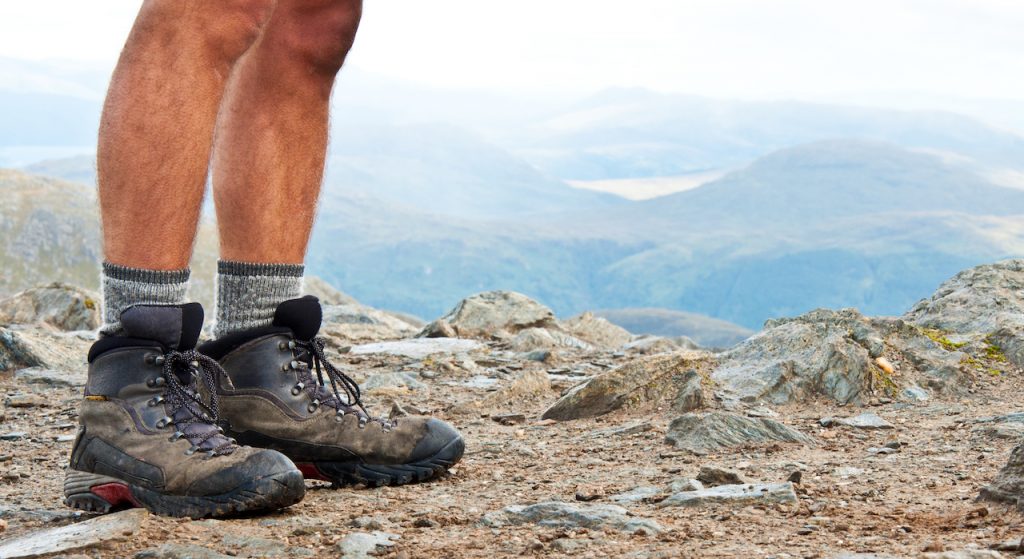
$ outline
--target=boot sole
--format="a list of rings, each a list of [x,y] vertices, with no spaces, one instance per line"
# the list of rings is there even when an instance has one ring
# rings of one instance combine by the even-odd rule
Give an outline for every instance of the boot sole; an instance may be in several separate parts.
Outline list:
[[[224,494],[200,496],[169,495],[134,485],[113,477],[74,470],[70,470],[64,482],[65,504],[73,508],[86,511],[104,513],[123,508],[142,507],[153,513],[166,516],[198,518],[229,516],[252,512],[277,510],[299,502],[305,495],[305,486],[302,474],[299,470],[291,470],[251,480]]]
[[[431,457],[416,462],[390,465],[343,462],[327,462],[323,461],[295,463],[306,478],[330,482],[339,487],[361,485],[368,487],[380,487],[386,485],[396,486],[425,481],[439,477],[462,458],[465,448],[465,444],[462,438],[458,436]]]

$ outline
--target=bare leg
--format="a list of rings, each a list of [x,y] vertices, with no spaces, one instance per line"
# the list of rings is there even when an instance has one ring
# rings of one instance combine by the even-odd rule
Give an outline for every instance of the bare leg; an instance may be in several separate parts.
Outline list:
[[[231,79],[218,122],[213,161],[213,185],[220,235],[221,259],[241,262],[301,264],[304,259],[322,179],[327,141],[329,100],[335,77],[353,41],[361,14],[361,0],[293,0],[279,3],[258,42],[242,57]]]
[[[98,181],[106,260],[118,265],[159,270],[170,270],[188,267],[207,173],[216,116],[227,79],[237,59],[254,43],[273,8],[273,0],[147,0],[142,6],[113,75],[101,121],[98,148]]]

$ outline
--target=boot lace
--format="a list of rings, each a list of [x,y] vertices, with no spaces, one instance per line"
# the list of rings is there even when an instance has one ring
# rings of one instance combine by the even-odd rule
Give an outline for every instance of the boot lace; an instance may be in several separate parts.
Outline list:
[[[213,456],[230,454],[238,448],[234,440],[223,435],[223,430],[216,425],[219,413],[216,386],[216,376],[224,373],[217,361],[194,350],[184,351],[169,351],[163,355],[163,376],[166,386],[163,398],[168,415],[157,423],[158,427],[175,426],[176,430],[171,439],[187,438],[193,445],[186,453],[190,454],[201,451]],[[209,397],[207,403],[199,393],[200,380]]]
[[[296,386],[309,394],[312,400],[308,410],[313,411],[321,405],[326,405],[336,410],[336,416],[339,420],[346,414],[357,415],[360,429],[370,422],[378,422],[387,431],[394,425],[393,421],[371,416],[361,401],[361,391],[357,383],[328,360],[325,354],[325,340],[320,337],[315,337],[310,340],[293,340],[296,359],[300,362],[296,370],[299,382]],[[316,375],[315,380],[313,376],[314,370]]]

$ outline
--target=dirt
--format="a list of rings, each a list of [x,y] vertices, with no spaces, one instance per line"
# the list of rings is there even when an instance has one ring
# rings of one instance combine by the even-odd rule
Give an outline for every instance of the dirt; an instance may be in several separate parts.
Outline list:
[[[409,558],[547,556],[618,557],[835,557],[843,551],[905,557],[919,557],[924,551],[957,550],[974,544],[982,548],[1022,536],[1022,515],[1006,506],[975,502],[976,495],[1004,463],[1016,440],[975,432],[974,419],[1020,411],[1021,371],[994,376],[981,371],[973,394],[912,403],[878,399],[863,408],[822,402],[775,408],[777,419],[817,439],[818,445],[766,444],[702,456],[676,450],[663,441],[672,413],[656,406],[563,423],[538,420],[543,410],[576,380],[557,376],[546,394],[525,395],[507,406],[448,416],[455,405],[480,400],[494,387],[508,385],[520,371],[572,367],[595,358],[569,355],[554,363],[477,360],[477,367],[464,367],[457,358],[434,358],[418,361],[399,357],[342,355],[337,361],[362,374],[398,370],[429,371],[420,391],[388,387],[366,397],[373,411],[386,413],[393,401],[427,410],[458,425],[467,439],[467,455],[447,476],[434,482],[402,487],[334,489],[312,481],[304,501],[284,511],[263,516],[215,521],[196,521],[148,516],[139,532],[77,553],[87,557],[128,557],[166,542],[193,544],[233,556],[341,556],[335,544],[351,533],[379,530],[399,535],[393,547],[379,550],[379,556]],[[0,443],[0,538],[7,539],[88,517],[62,506],[62,482],[72,442],[57,442],[58,436],[75,434],[80,388],[27,384],[9,377],[0,377],[0,395],[36,393],[46,398],[28,399],[29,407],[3,407],[0,434],[24,430],[28,437]],[[639,486],[660,486],[664,491],[645,502],[621,503],[632,515],[655,520],[666,530],[655,534],[526,525],[493,528],[480,523],[484,514],[507,506],[555,500],[589,504],[614,504],[611,497]],[[735,469],[752,482],[784,482],[801,469],[798,505],[658,508],[656,501],[669,495],[672,480],[694,478],[703,464]],[[896,426],[890,430],[864,430],[845,427],[822,428],[818,421],[825,416],[849,417],[865,411],[873,412]],[[593,434],[613,427],[638,425],[629,435]],[[630,357],[601,356],[593,372]],[[872,454],[868,449],[887,445],[900,447],[894,454]],[[491,419],[492,414],[524,413],[525,423],[513,416]],[[471,378],[497,380],[489,388]]]

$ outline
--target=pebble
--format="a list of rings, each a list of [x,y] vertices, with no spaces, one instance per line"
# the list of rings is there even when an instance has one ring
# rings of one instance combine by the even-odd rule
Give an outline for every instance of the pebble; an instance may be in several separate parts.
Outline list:
[[[362,532],[350,533],[335,545],[336,549],[340,552],[343,559],[368,559],[372,555],[377,555],[378,547],[383,548],[392,548],[395,544],[394,540],[399,539],[400,535],[379,531],[369,532],[371,533]]]
[[[680,506],[701,506],[710,504],[729,503],[739,505],[745,505],[759,503],[775,503],[784,504],[797,503],[798,499],[793,484],[788,482],[779,484],[761,484],[723,485],[699,491],[683,492],[677,493],[660,502],[657,507]]]
[[[34,394],[21,393],[8,396],[5,400],[6,407],[11,408],[30,408],[44,405],[45,402],[43,398]]]
[[[735,471],[713,466],[701,466],[700,470],[695,479],[709,487],[725,485],[731,485],[748,483],[742,475]]]
[[[823,427],[844,426],[861,429],[893,429],[894,426],[877,415],[872,413],[862,413],[860,415],[848,418],[842,418],[830,417],[822,418],[819,422]]]
[[[516,425],[526,423],[526,415],[519,413],[511,413],[509,414],[496,414],[491,416],[491,419],[502,425]]]
[[[634,534],[638,530],[643,530],[649,533],[659,533],[664,529],[653,520],[630,515],[626,509],[615,505],[571,503],[556,501],[549,501],[527,505],[510,505],[501,510],[487,513],[481,521],[484,526],[497,527],[511,525],[534,524],[544,527],[565,528],[612,529]]]
[[[0,440],[14,441],[22,439],[27,436],[27,432],[14,431],[16,432],[10,432],[0,435]]]

